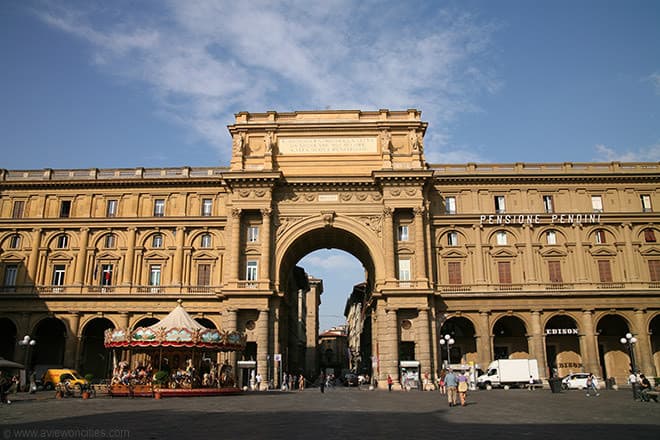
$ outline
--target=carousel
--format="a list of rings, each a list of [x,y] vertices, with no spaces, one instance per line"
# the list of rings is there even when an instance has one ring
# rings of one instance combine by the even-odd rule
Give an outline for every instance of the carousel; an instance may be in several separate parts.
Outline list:
[[[208,328],[193,319],[182,306],[182,301],[178,299],[178,305],[164,319],[148,327],[139,327],[132,331],[128,329],[106,329],[104,342],[105,347],[113,351],[113,371],[109,391],[111,396],[155,397],[219,395],[240,393],[232,367],[228,360],[220,361],[220,353],[225,353],[245,350],[246,336],[236,331],[229,332]]]

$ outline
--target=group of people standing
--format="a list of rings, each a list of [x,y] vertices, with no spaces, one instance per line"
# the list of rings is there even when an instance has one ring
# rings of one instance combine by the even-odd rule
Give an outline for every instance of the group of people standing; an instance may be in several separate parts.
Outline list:
[[[466,406],[467,393],[469,386],[469,379],[464,370],[462,370],[456,374],[451,367],[442,371],[439,380],[439,390],[441,394],[446,394],[447,396],[449,407],[459,406],[457,401],[460,401],[460,406]]]

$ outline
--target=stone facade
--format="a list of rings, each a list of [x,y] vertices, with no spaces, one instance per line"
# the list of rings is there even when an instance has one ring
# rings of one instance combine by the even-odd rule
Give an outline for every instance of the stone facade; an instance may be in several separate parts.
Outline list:
[[[660,375],[660,229],[654,209],[660,206],[660,163],[586,163],[429,165],[423,156],[426,125],[418,111],[333,111],[238,113],[229,130],[232,141],[232,159],[228,168],[45,170],[2,170],[0,181],[0,354],[22,360],[23,352],[14,343],[26,333],[45,342],[29,353],[31,363],[61,363],[84,370],[103,369],[91,359],[99,353],[98,332],[112,326],[132,326],[165,316],[180,297],[188,311],[207,325],[248,333],[247,353],[229,356],[229,360],[252,359],[262,377],[277,378],[281,370],[273,355],[282,354],[285,369],[299,369],[314,377],[319,355],[313,352],[318,330],[317,308],[323,284],[301,282],[294,265],[309,252],[324,248],[343,249],[362,262],[371,296],[366,307],[371,338],[369,353],[381,385],[388,373],[398,380],[400,360],[418,361],[421,372],[435,374],[449,355],[438,339],[450,333],[456,342],[449,350],[450,363],[476,363],[484,369],[491,359],[506,357],[535,357],[544,376],[583,370],[624,381],[630,362],[628,350],[618,340],[629,331],[639,339],[634,349],[638,368],[650,375]],[[303,316],[298,295],[308,292]]]

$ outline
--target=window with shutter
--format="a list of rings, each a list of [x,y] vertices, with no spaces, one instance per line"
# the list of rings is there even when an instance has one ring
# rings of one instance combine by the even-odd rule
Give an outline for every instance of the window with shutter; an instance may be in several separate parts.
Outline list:
[[[656,282],[660,281],[660,260],[648,260],[650,276],[650,281]]]
[[[561,271],[561,265],[560,261],[549,261],[548,264],[549,274],[549,278],[551,283],[562,283],[563,281]]]
[[[462,284],[461,269],[461,262],[448,262],[448,284]]]
[[[511,271],[510,262],[498,262],[498,266],[499,284],[512,284]]]
[[[211,268],[210,264],[200,264],[198,267],[198,278],[197,285],[202,286],[209,286],[210,284],[210,268]]]
[[[606,283],[607,282],[612,282],[612,278],[611,265],[609,260],[597,260],[600,282]]]

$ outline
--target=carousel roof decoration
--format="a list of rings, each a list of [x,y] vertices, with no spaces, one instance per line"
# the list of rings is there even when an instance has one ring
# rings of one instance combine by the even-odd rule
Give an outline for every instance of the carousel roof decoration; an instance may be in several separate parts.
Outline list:
[[[191,317],[182,305],[182,301],[178,299],[178,305],[164,318],[155,324],[148,327],[139,327],[134,330],[118,328],[106,330],[104,342],[106,348],[120,347],[129,348],[162,347],[201,348],[222,351],[243,351],[246,343],[246,336],[238,331],[225,331],[206,328]]]

